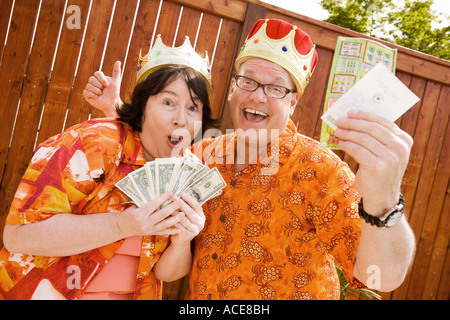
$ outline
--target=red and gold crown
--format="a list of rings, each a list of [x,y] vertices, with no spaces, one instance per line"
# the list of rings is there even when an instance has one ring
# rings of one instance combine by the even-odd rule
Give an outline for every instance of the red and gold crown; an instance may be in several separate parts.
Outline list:
[[[211,69],[207,52],[205,50],[205,58],[201,58],[199,54],[196,53],[191,44],[188,36],[186,36],[184,43],[178,47],[169,47],[164,44],[161,39],[161,35],[159,34],[152,49],[143,57],[140,53],[137,71],[137,83],[142,81],[151,73],[162,67],[169,65],[180,65],[189,67],[200,73],[203,77],[209,93],[212,87],[211,76]]]
[[[252,28],[235,62],[235,68],[237,72],[241,64],[246,60],[250,58],[262,58],[278,64],[289,72],[299,92],[303,93],[316,66],[318,58],[315,46],[309,36],[304,32],[295,26],[282,20],[274,19],[261,19],[256,22]]]

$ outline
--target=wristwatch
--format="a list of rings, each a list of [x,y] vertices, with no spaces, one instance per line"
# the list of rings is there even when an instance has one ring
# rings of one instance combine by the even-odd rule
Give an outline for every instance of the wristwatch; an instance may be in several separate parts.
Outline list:
[[[363,204],[363,200],[361,197],[359,204],[359,213],[360,217],[373,226],[382,227],[386,227],[388,228],[394,226],[400,219],[404,213],[404,199],[402,194],[400,194],[399,202],[391,211],[381,218],[375,217],[369,214],[364,210]]]

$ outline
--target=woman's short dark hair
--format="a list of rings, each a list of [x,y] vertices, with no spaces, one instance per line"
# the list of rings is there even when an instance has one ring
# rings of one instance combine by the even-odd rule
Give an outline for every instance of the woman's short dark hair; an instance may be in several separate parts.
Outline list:
[[[137,84],[132,94],[130,103],[124,103],[123,106],[117,107],[118,120],[128,123],[132,127],[134,131],[141,132],[144,119],[144,114],[147,101],[150,97],[159,93],[168,85],[179,78],[183,79],[186,83],[188,87],[200,100],[203,104],[202,125],[202,134],[209,128],[216,127],[216,120],[212,118],[212,112],[206,85],[200,73],[188,67],[177,65],[171,65],[159,69],[150,74],[141,82]],[[193,97],[191,96],[192,101],[195,103]]]

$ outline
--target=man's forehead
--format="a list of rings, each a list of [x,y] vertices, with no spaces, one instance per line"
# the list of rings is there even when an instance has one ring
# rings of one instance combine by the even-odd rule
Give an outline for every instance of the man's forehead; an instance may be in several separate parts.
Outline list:
[[[290,75],[289,72],[282,67],[275,63],[271,61],[265,59],[259,58],[252,58],[243,62],[240,67],[240,73],[247,76],[251,76],[256,74],[261,73],[261,69],[263,71],[264,75],[269,76],[271,81],[281,82],[280,81],[287,82],[291,84],[294,84]]]

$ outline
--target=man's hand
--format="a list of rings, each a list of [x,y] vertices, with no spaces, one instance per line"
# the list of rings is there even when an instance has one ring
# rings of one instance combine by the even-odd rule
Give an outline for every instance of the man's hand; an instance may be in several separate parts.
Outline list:
[[[359,163],[359,167],[356,173],[355,184],[356,189],[364,199],[364,208],[369,214],[380,217],[384,215],[398,203],[401,184],[408,162],[410,153],[413,143],[413,139],[395,124],[388,120],[368,112],[356,111],[350,111],[347,118],[338,119],[338,128],[334,134],[340,139],[339,146]]]
[[[90,77],[86,86],[83,92],[84,99],[90,104],[104,113],[108,117],[117,117],[116,106],[121,106],[123,103],[120,98],[120,88],[122,79],[121,62],[116,60],[113,69],[112,77],[107,76],[106,77],[102,71],[96,71],[93,76]]]

